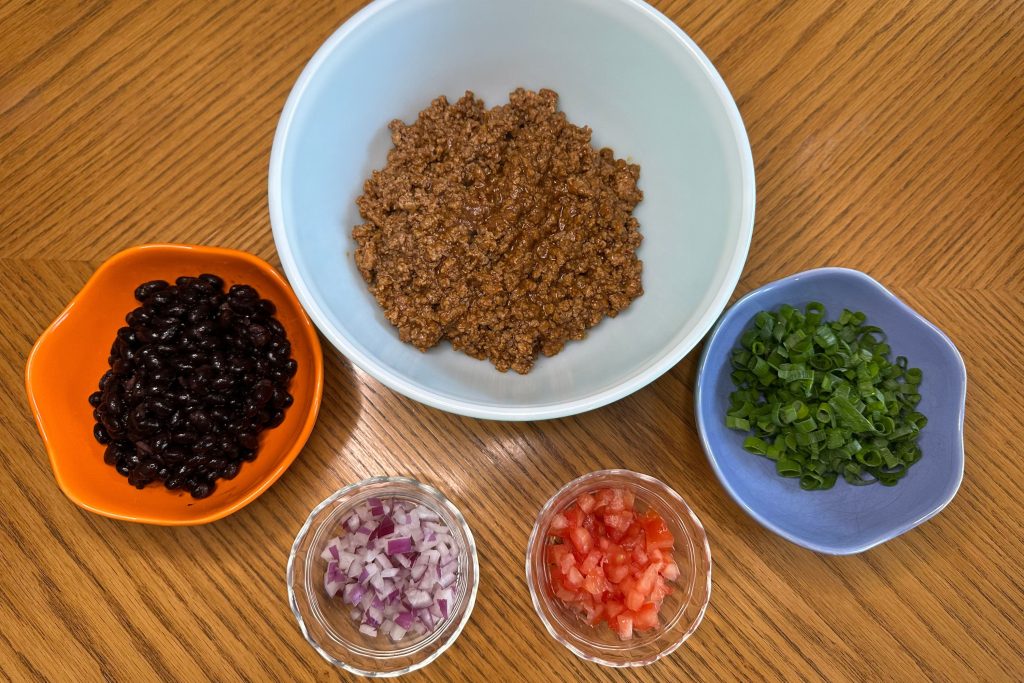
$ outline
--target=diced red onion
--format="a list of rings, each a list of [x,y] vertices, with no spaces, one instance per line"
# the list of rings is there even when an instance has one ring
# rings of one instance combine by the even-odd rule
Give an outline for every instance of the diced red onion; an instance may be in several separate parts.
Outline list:
[[[350,585],[352,589],[347,597],[347,601],[352,605],[358,605],[363,598],[366,592],[365,587],[358,583],[356,584],[348,584],[345,589],[348,589]]]
[[[343,535],[328,541],[321,556],[328,563],[325,573],[325,590],[331,598],[337,596],[352,606],[351,617],[360,623],[359,630],[369,636],[386,635],[395,641],[428,633],[449,617],[459,565],[454,538],[437,513],[421,505],[410,506],[400,501],[372,499],[356,508],[343,524]]]
[[[335,597],[345,584],[341,582],[331,581],[325,581],[325,590],[329,597]]]
[[[407,630],[411,628],[415,619],[415,615],[410,611],[403,611],[395,619],[396,624]]]
[[[412,550],[413,544],[413,539],[409,537],[390,538],[387,542],[387,554],[392,555],[409,552]]]
[[[407,596],[410,605],[415,608],[422,608],[432,604],[432,596],[425,591],[417,590],[409,592]]]
[[[390,517],[385,516],[378,525],[376,529],[378,537],[386,537],[395,532],[395,525],[393,519]]]

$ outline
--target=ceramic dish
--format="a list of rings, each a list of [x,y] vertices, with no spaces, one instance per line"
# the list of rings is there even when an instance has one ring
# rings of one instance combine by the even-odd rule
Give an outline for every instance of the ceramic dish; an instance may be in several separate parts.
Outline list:
[[[596,408],[636,391],[676,364],[705,335],[729,299],[745,261],[754,219],[754,169],[746,133],[734,102],[721,78],[693,41],[663,15],[639,0],[375,1],[352,17],[321,47],[303,71],[284,108],[274,143],[269,172],[269,206],[278,253],[298,296],[327,339],[358,366],[397,392],[444,410],[489,419],[524,420],[560,417]],[[640,187],[646,196],[635,212],[642,233],[643,295],[615,319],[607,319],[552,358],[541,357],[529,375],[501,374],[490,364],[453,351],[446,341],[424,354],[400,340],[355,268],[351,229],[362,222],[355,203],[371,170],[383,167],[390,144],[388,122],[397,117],[409,123],[441,93],[453,101],[470,89],[491,106],[507,102],[509,93],[518,86],[558,91],[561,107],[572,122],[592,127],[595,146],[608,146],[641,166]]]
[[[960,354],[948,337],[868,275],[843,268],[821,268],[779,280],[747,294],[726,312],[707,340],[699,366],[695,400],[697,422],[702,442],[715,473],[735,501],[761,524],[793,542],[818,552],[841,555],[861,552],[904,533],[940,512],[953,498],[962,480],[964,463],[963,428],[967,372]],[[729,395],[734,389],[730,375],[731,352],[757,312],[776,309],[785,302],[800,308],[812,300],[824,303],[830,320],[838,316],[844,307],[865,312],[869,324],[883,328],[895,355],[903,355],[924,372],[919,409],[929,420],[919,439],[924,456],[896,486],[851,486],[840,480],[832,490],[802,491],[796,479],[778,477],[771,461],[742,450],[744,433],[723,426]]]
[[[479,582],[479,564],[473,534],[459,510],[437,489],[412,479],[401,477],[375,477],[346,486],[323,501],[313,510],[294,541],[287,565],[288,602],[305,638],[325,660],[346,671],[364,676],[381,677],[398,676],[425,667],[442,655],[458,638],[468,621],[475,603]],[[343,522],[354,508],[367,503],[371,497],[423,505],[437,513],[451,532],[458,549],[459,567],[454,587],[455,599],[449,617],[429,634],[394,642],[384,635],[369,637],[358,630],[359,624],[350,616],[350,607],[344,604],[341,597],[329,598],[324,589],[324,576],[328,563],[320,556],[329,539],[339,534]]]
[[[580,658],[610,667],[636,667],[650,664],[672,653],[694,633],[702,620],[710,599],[712,565],[709,544],[702,524],[682,498],[663,482],[646,475],[626,470],[604,470],[585,475],[565,485],[541,508],[527,546],[526,575],[533,605],[545,628],[552,637]],[[637,631],[631,640],[623,641],[606,625],[590,626],[552,594],[550,572],[546,555],[550,525],[554,515],[562,511],[579,496],[606,487],[627,489],[635,495],[638,509],[654,508],[665,521],[675,540],[674,558],[681,571],[679,580],[673,584],[673,592],[666,596],[659,612],[660,627],[644,632]]]
[[[269,264],[250,254],[226,249],[184,245],[152,244],[121,251],[102,264],[72,301],[35,343],[26,366],[26,386],[31,407],[46,446],[55,478],[62,491],[79,507],[116,519],[164,525],[188,525],[212,522],[244,507],[274,483],[297,456],[308,437],[319,410],[323,384],[322,354],[316,331],[283,278]],[[139,284],[154,279],[173,280],[180,275],[197,275],[208,271],[222,277],[228,285],[246,282],[277,305],[277,318],[285,328],[299,369],[290,386],[295,402],[287,411],[283,424],[262,434],[258,458],[244,465],[233,480],[219,480],[212,495],[199,501],[182,491],[171,491],[153,484],[139,491],[103,460],[104,448],[93,437],[94,418],[87,400],[106,370],[109,349],[126,314],[138,305],[132,293]]]

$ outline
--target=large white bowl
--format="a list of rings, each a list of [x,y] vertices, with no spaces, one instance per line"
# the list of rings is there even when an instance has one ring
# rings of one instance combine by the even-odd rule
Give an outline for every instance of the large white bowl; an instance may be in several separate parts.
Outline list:
[[[610,403],[648,384],[679,361],[704,336],[723,309],[738,280],[753,232],[755,192],[753,164],[745,129],[728,89],[701,50],[670,20],[640,0],[377,0],[352,17],[322,45],[303,71],[284,108],[274,142],[269,171],[269,204],[276,245],[294,290],[321,331],[350,360],[394,390],[440,409],[477,417],[510,420],[545,419],[578,413]],[[603,321],[581,342],[571,342],[554,358],[541,357],[530,374],[500,373],[488,362],[473,359],[442,344],[425,354],[402,342],[369,293],[354,264],[351,228],[361,222],[355,202],[370,171],[384,165],[390,142],[387,125],[394,117],[409,122],[439,94],[453,101],[470,89],[491,106],[507,101],[508,93],[518,87],[555,89],[569,120],[592,128],[594,145],[612,147],[618,156],[640,163],[644,199],[635,212],[641,224],[644,295],[616,318]]]

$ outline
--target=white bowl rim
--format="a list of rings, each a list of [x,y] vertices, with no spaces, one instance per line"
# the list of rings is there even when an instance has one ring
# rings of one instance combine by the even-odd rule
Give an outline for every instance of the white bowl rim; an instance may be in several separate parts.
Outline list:
[[[476,418],[512,421],[553,419],[582,413],[614,402],[646,386],[677,364],[706,335],[725,308],[740,278],[752,238],[756,200],[754,163],[747,133],[737,106],[726,84],[711,62],[691,38],[663,14],[643,0],[592,0],[608,4],[624,4],[642,12],[673,35],[680,46],[695,57],[726,112],[740,162],[741,200],[742,204],[738,239],[729,260],[722,285],[691,331],[659,358],[635,371],[632,375],[610,388],[568,401],[526,406],[494,406],[450,397],[422,388],[365,354],[329,324],[327,315],[316,303],[314,296],[301,276],[291,242],[286,232],[282,196],[284,161],[289,134],[302,96],[322,65],[344,39],[373,17],[397,4],[402,0],[374,0],[343,23],[319,48],[304,68],[289,95],[281,114],[272,147],[268,177],[268,202],[273,236],[283,268],[294,291],[310,317],[327,339],[359,368],[393,390],[417,401],[445,411]]]
[[[694,394],[694,411],[700,440],[708,460],[717,478],[730,497],[749,515],[764,527],[797,545],[821,554],[840,556],[859,554],[894,539],[924,523],[944,510],[955,497],[961,485],[964,474],[965,456],[963,435],[966,403],[967,381],[966,366],[958,349],[951,339],[938,327],[903,301],[881,283],[865,273],[851,268],[827,266],[800,272],[768,283],[749,292],[732,304],[717,323],[705,343],[698,366]],[[957,441],[954,450],[959,465],[953,479],[949,481],[941,499],[931,510],[914,519],[904,522],[861,543],[841,544],[815,541],[786,530],[749,505],[734,488],[721,468],[706,431],[704,414],[701,410],[703,379],[706,373],[714,340],[727,319],[743,303],[769,291],[794,281],[820,275],[831,275],[852,277],[866,282],[908,315],[924,324],[950,349],[957,364],[961,389],[956,399],[958,416]]]

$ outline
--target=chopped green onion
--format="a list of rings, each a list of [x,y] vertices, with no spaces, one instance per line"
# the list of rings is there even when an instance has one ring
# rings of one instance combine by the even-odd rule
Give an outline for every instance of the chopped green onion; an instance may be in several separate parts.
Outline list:
[[[812,301],[801,310],[785,304],[776,312],[760,311],[731,356],[732,376],[735,387],[725,419],[726,427],[752,433],[743,443],[744,450],[774,461],[778,475],[798,479],[802,490],[831,489],[840,476],[851,485],[879,484],[894,486],[923,455],[916,442],[928,419],[915,409],[920,401],[921,370],[910,366],[903,355],[890,360],[891,349],[883,329],[865,324],[865,314],[844,309],[836,321],[827,321],[824,305]]]

